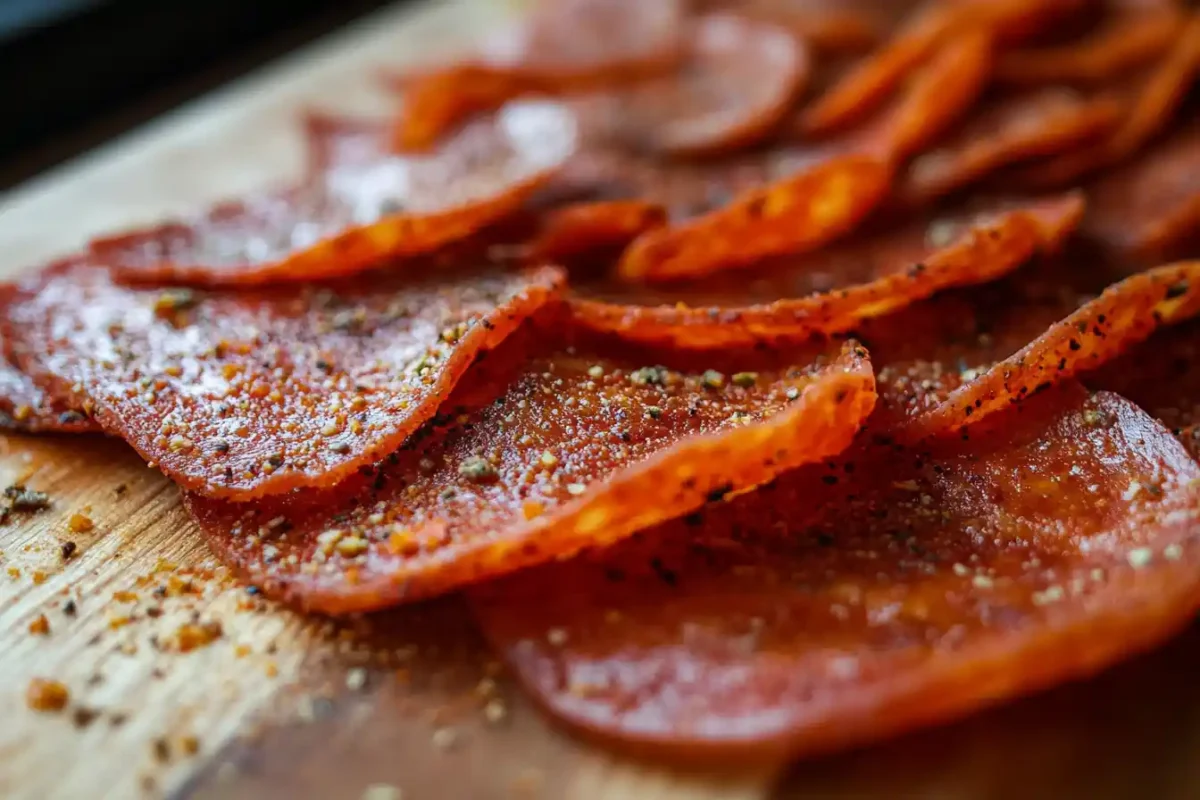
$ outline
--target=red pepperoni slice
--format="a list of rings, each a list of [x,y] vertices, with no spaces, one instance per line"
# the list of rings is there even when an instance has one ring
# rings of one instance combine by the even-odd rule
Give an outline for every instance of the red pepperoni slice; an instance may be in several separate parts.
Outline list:
[[[394,133],[394,143],[402,150],[427,149],[472,115],[497,109],[507,101],[526,94],[563,94],[628,82],[666,73],[677,65],[682,54],[681,30],[684,26],[684,4],[678,0],[664,0],[648,3],[635,0],[565,0],[542,3],[527,22],[487,39],[481,52],[464,61],[400,80],[404,95],[404,110]]]
[[[1181,127],[1139,157],[1102,175],[1088,187],[1089,206],[1083,227],[1084,234],[1111,253],[1127,259],[1133,257],[1146,261],[1184,255],[1182,251],[1200,241],[1200,119]]]
[[[0,428],[39,433],[90,433],[100,431],[99,427],[83,413],[49,397],[23,373],[5,359],[0,358]]]
[[[453,272],[442,268],[435,281],[376,274],[354,281],[254,291],[200,293],[189,289],[141,289],[114,285],[103,268],[82,264],[28,280],[7,310],[5,333],[21,369],[71,407],[86,409],[109,432],[121,437],[183,487],[217,496],[243,499],[305,487],[331,485],[393,450],[431,416],[474,359],[556,296],[561,273],[549,268],[517,275],[498,271]]]
[[[1037,188],[1071,184],[1096,171],[1116,164],[1132,156],[1162,131],[1171,121],[1200,72],[1200,12],[1190,16],[1169,52],[1146,76],[1136,81],[1119,96],[1124,105],[1122,124],[1109,136],[1089,147],[1059,156],[1047,163],[1035,164],[1011,176],[1010,181],[1019,185]]]
[[[1099,138],[1114,129],[1119,122],[1122,105],[1112,97],[1086,98],[1068,89],[1053,87],[999,98],[986,105],[958,126],[934,148],[926,151],[913,160],[897,190],[902,203],[911,205],[928,203],[977,181],[1006,166],[1038,157],[1053,156]]]
[[[471,602],[486,634],[542,708],[576,730],[647,753],[690,758],[804,756],[838,749],[966,715],[976,709],[1094,672],[1160,642],[1188,625],[1200,604],[1199,467],[1162,428],[1126,400],[1105,392],[1090,398],[1076,386],[1050,393],[977,429],[969,441],[945,440],[921,452],[876,452],[795,474],[725,506],[654,530],[611,548],[472,589]]]
[[[532,263],[547,263],[569,264],[582,257],[611,253],[624,247],[643,233],[662,226],[666,221],[665,210],[658,204],[635,200],[623,200],[575,204],[542,212],[537,218],[537,230],[527,248],[526,259]]]
[[[951,286],[986,282],[1018,267],[1041,249],[1053,249],[1078,225],[1084,207],[1078,196],[1070,195],[1009,210],[997,210],[960,219],[915,220],[801,257],[776,258],[748,274],[730,274],[656,288],[610,282],[601,285],[577,287],[569,302],[578,321],[589,328],[611,332],[631,341],[670,343],[675,347],[704,348],[802,338],[848,330],[865,319],[883,315]]]
[[[953,390],[931,408],[908,420],[903,426],[903,437],[910,439],[953,432],[1083,372],[1097,368],[1149,337],[1159,327],[1188,319],[1200,311],[1200,262],[1186,262],[1161,267],[1129,278],[1106,289],[1100,296],[1080,307],[1013,354],[983,370]]]
[[[564,341],[560,325],[505,344],[444,407],[443,414],[383,464],[328,491],[261,501],[251,506],[188,496],[186,504],[220,557],[268,593],[303,607],[334,614],[373,609],[442,592],[488,577],[616,541],[640,529],[691,510],[710,500],[755,486],[792,467],[837,454],[848,444],[874,403],[873,376],[865,352],[854,344],[813,360],[811,354],[732,353],[700,359],[680,359],[678,354],[628,350],[610,342]]]
[[[878,44],[916,3],[904,2],[879,3],[871,0],[738,0],[734,2],[719,2],[705,4],[711,7],[726,9],[751,18],[766,20],[785,27],[799,38],[823,53],[860,52]]]
[[[1084,378],[1090,387],[1114,391],[1132,400],[1170,429],[1194,457],[1200,458],[1200,367],[1200,321],[1193,320],[1160,331],[1124,355]]]
[[[92,256],[123,282],[182,283],[205,286],[252,285],[348,276],[379,265],[388,259],[431,253],[511,214],[567,160],[575,148],[575,124],[569,112],[554,104],[527,102],[507,106],[491,118],[476,120],[428,155],[404,156],[388,154],[372,144],[369,125],[347,123],[344,133],[325,120],[310,121],[308,133],[331,137],[313,146],[315,164],[323,167],[299,186],[218,205],[199,217],[98,240],[91,245]]]
[[[701,17],[690,25],[688,56],[677,73],[620,90],[590,96],[576,103],[583,135],[601,143],[611,143],[637,151],[689,157],[726,152],[755,143],[776,129],[801,91],[809,73],[808,49],[781,27],[728,14],[712,14]]]
[[[1019,86],[1041,86],[1057,84],[1096,85],[1118,80],[1129,70],[1134,70],[1152,62],[1172,46],[1185,22],[1181,9],[1165,7],[1150,9],[1124,8],[1110,12],[1099,27],[1084,38],[1066,44],[1014,51],[1004,54],[997,65],[996,78],[1001,83]]]

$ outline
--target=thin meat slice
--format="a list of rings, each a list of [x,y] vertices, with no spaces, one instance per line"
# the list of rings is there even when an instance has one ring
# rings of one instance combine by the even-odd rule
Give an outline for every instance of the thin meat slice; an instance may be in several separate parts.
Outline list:
[[[1187,255],[1186,248],[1200,246],[1200,118],[1183,125],[1138,157],[1099,176],[1088,188],[1089,206],[1082,233],[1117,259],[1150,261]]]
[[[1121,105],[1116,99],[1105,96],[1088,98],[1063,87],[1051,87],[997,98],[970,116],[935,147],[924,152],[913,160],[896,190],[901,203],[909,205],[927,204],[978,181],[1003,167],[1039,157],[1054,156],[1100,138],[1114,129],[1120,121]]]
[[[1081,377],[1089,387],[1116,392],[1136,403],[1170,430],[1194,457],[1200,458],[1200,321],[1193,320],[1159,331],[1120,357]]]
[[[1164,266],[1123,280],[1061,319],[1019,350],[989,366],[974,371],[972,376],[933,405],[904,421],[900,435],[909,440],[952,433],[1079,374],[1097,368],[1124,353],[1163,326],[1186,320],[1200,311],[1200,262],[1185,262]]]
[[[654,80],[583,97],[574,104],[584,139],[638,151],[675,157],[709,156],[734,150],[760,141],[777,128],[804,87],[810,68],[807,46],[778,26],[729,14],[709,14],[694,20],[689,27],[687,56],[677,71]]]
[[[1187,626],[1200,604],[1200,468],[1167,432],[1129,402],[1106,392],[1091,397],[1074,385],[1049,394],[977,428],[970,440],[946,440],[921,451],[872,450],[797,473],[726,505],[650,531],[615,547],[471,589],[471,606],[485,633],[535,699],[551,716],[590,736],[638,751],[691,759],[810,756],[965,716],[974,710],[1092,673],[1157,644]]]
[[[431,253],[513,213],[575,152],[575,119],[565,108],[549,103],[525,102],[507,106],[492,117],[474,121],[428,155],[394,155],[382,148],[366,124],[348,124],[343,140],[311,145],[316,169],[300,185],[224,203],[196,217],[93,241],[91,258],[111,268],[118,281],[133,283],[181,283],[204,286],[256,285],[350,276],[390,259]],[[309,121],[308,136],[338,137],[339,131],[326,120]]]
[[[769,256],[814,250],[848,232],[885,197],[897,164],[953,123],[983,89],[991,54],[990,38],[977,31],[965,34],[939,51],[896,103],[860,129],[836,141],[787,145],[723,164],[671,170],[666,174],[650,169],[640,183],[652,192],[645,197],[672,209],[688,197],[709,209],[714,195],[724,204],[686,220],[641,236],[623,253],[617,272],[626,280],[665,281],[706,275],[723,270],[744,267]],[[653,193],[657,183],[666,183],[664,200]],[[601,185],[606,172],[596,169],[592,180]]]
[[[919,218],[803,256],[777,258],[763,263],[752,272],[712,276],[707,279],[653,287],[609,281],[575,286],[569,301],[577,322],[591,329],[610,332],[630,341],[668,343],[675,347],[704,348],[770,342],[847,331],[869,318],[885,315],[949,287],[987,282],[1017,268],[1040,251],[1055,249],[1073,231],[1083,214],[1083,205],[1077,194],[960,217]]]
[[[1128,70],[1135,70],[1152,62],[1172,46],[1186,21],[1184,13],[1177,7],[1160,7],[1151,9],[1129,8],[1116,8],[1107,13],[1099,27],[1081,39],[1064,44],[1011,51],[1003,55],[998,63],[995,78],[1001,84],[1017,86],[1044,86],[1062,84],[1078,86],[1099,85],[1119,80]]]
[[[677,353],[636,351],[612,342],[566,337],[562,325],[527,331],[526,341],[514,339],[488,359],[444,406],[441,415],[392,457],[329,491],[264,500],[251,506],[187,495],[187,506],[216,553],[250,582],[296,606],[332,614],[366,611],[443,592],[492,576],[611,543],[722,496],[756,486],[795,466],[835,455],[847,446],[874,404],[873,375],[865,351],[853,344],[824,353],[729,353],[701,359],[680,358]]]
[[[390,452],[428,420],[474,360],[557,296],[562,274],[551,267],[525,273],[439,268],[435,280],[387,274],[363,276],[355,280],[267,290],[205,293],[183,288],[155,289],[117,286],[102,267],[77,262],[27,280],[6,309],[4,333],[21,368],[53,397],[92,415],[106,431],[124,438],[144,457],[186,489],[241,500],[298,488],[331,485]]]
[[[666,224],[666,212],[659,204],[637,200],[617,200],[577,203],[547,210],[537,214],[536,229],[531,241],[521,248],[527,261],[534,263],[570,264],[577,259],[619,251],[642,234]]]
[[[98,433],[101,429],[83,412],[47,396],[33,381],[5,358],[0,357],[0,428],[31,433]]]
[[[403,151],[430,148],[470,117],[497,109],[511,99],[530,94],[559,95],[628,83],[671,72],[683,56],[684,3],[679,0],[561,0],[541,3],[528,20],[486,39],[478,53],[455,63],[431,68],[397,81],[404,94],[404,107],[393,133],[393,144]]]
[[[1047,188],[1073,184],[1085,177],[1130,158],[1148,144],[1170,124],[1200,73],[1200,13],[1193,13],[1184,23],[1172,47],[1147,73],[1114,94],[1123,104],[1123,121],[1110,135],[1087,147],[1054,158],[1045,163],[1035,163],[1008,176],[1009,183],[1035,188]]]

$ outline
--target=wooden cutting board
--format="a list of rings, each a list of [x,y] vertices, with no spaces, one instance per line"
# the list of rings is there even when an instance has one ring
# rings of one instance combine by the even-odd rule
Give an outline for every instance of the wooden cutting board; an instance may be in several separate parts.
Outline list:
[[[209,798],[609,798],[992,797],[1200,797],[1200,680],[1200,631],[1164,651],[1093,680],[995,711],[950,728],[795,768],[780,782],[783,764],[730,773],[643,765],[580,743],[547,724],[498,670],[455,599],[336,625],[274,608],[224,578],[181,511],[174,487],[117,441],[0,436],[0,486],[22,483],[50,494],[53,506],[0,527],[0,798],[188,797]],[[77,247],[93,234],[159,218],[298,174],[303,156],[294,117],[305,105],[378,114],[390,108],[375,79],[380,68],[456,47],[501,21],[506,11],[494,2],[461,2],[391,9],[0,198],[0,271],[6,276]],[[71,693],[67,707],[56,714],[29,709],[25,690],[35,676],[61,681]],[[49,632],[32,633],[43,616]]]

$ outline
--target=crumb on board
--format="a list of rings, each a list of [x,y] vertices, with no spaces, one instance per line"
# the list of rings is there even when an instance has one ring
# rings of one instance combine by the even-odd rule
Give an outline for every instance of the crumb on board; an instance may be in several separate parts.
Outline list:
[[[49,712],[55,712],[62,711],[68,704],[70,697],[69,691],[65,685],[57,680],[41,678],[35,678],[30,681],[26,691],[26,700],[28,707],[36,711]]]

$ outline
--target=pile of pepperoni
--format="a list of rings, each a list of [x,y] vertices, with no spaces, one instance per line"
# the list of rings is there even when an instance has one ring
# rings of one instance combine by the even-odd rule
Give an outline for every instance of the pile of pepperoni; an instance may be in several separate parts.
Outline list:
[[[1177,633],[1200,607],[1200,326],[1200,192],[1200,14],[1170,0],[943,0],[928,3],[814,0],[549,0],[467,56],[395,76],[399,110],[386,122],[308,115],[309,169],[302,180],[150,228],[110,235],[4,289],[1,407],[12,429],[118,436],[181,487],[184,504],[215,554],[268,595],[319,614],[365,612],[453,591],[465,593],[486,636],[548,713],[604,739],[666,754],[805,756],[956,717],[987,704],[1095,671]]]

